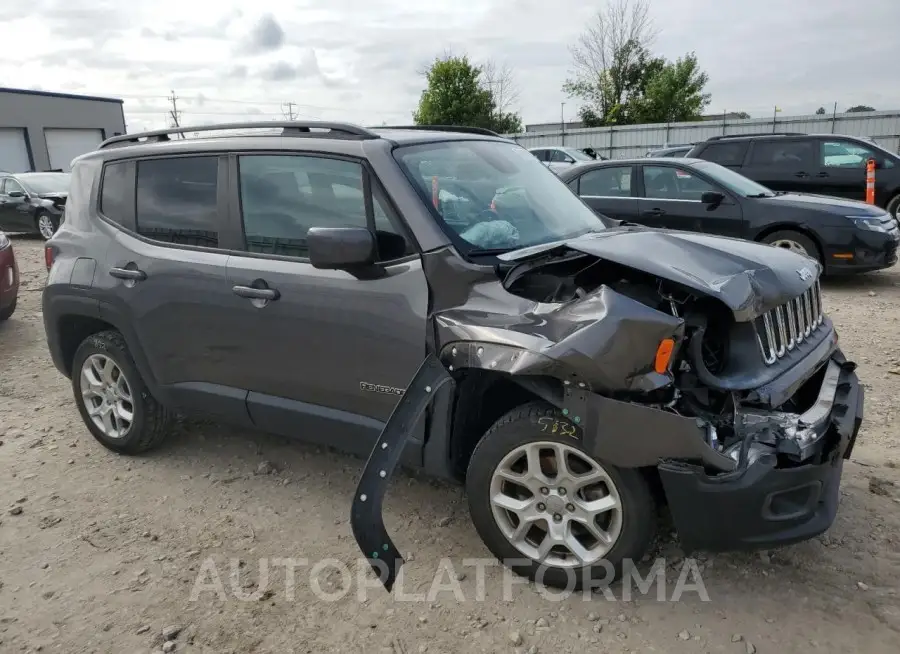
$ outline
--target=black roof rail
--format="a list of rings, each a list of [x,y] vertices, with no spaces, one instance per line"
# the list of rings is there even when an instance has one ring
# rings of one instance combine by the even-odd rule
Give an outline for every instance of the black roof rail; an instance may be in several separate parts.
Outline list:
[[[372,129],[418,130],[423,131],[438,131],[462,133],[468,133],[501,138],[505,138],[500,134],[484,128],[465,126],[427,125],[401,125],[399,126],[385,126],[373,127]]]
[[[809,134],[802,132],[755,132],[753,133],[734,134],[726,135],[720,135],[709,137],[706,141],[714,141],[735,138],[749,137],[780,136],[806,136]]]
[[[127,134],[112,137],[105,140],[99,145],[98,150],[118,144],[136,144],[142,142],[157,142],[170,140],[169,136],[173,134],[183,134],[187,132],[196,132],[247,129],[282,129],[281,136],[296,136],[313,135],[312,129],[326,130],[335,136],[344,137],[352,137],[362,139],[377,139],[381,137],[377,134],[365,128],[348,123],[344,123],[317,121],[259,121],[255,122],[242,122],[195,126],[182,126],[159,130]],[[327,137],[331,135],[322,134]]]

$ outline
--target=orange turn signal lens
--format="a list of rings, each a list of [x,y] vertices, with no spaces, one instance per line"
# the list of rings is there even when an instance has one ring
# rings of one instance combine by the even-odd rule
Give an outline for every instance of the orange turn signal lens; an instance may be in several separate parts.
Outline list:
[[[654,369],[657,373],[662,374],[666,373],[668,370],[675,343],[674,339],[669,338],[661,340],[656,353]]]

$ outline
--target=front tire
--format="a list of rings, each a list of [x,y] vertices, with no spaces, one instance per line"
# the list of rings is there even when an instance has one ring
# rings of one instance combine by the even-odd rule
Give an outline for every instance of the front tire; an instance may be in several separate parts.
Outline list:
[[[59,226],[59,219],[45,211],[40,211],[35,218],[35,222],[38,232],[44,240],[50,240],[55,234]]]
[[[819,249],[814,241],[806,235],[798,231],[792,230],[780,230],[767,235],[760,241],[763,243],[790,250],[800,254],[804,254],[824,264]]]
[[[626,560],[636,563],[644,556],[657,528],[657,511],[647,482],[639,470],[623,469],[595,460],[582,448],[580,430],[556,409],[540,402],[516,408],[497,421],[476,446],[467,469],[466,488],[471,516],[480,537],[495,556],[516,573],[546,586],[575,591],[590,585],[607,585],[620,577]]]
[[[16,309],[17,303],[17,298],[14,298],[11,304],[4,309],[0,309],[0,322],[6,321],[12,316]]]
[[[886,207],[886,211],[893,216],[893,217],[898,223],[900,226],[900,194],[897,194],[890,200]]]
[[[148,451],[160,445],[169,433],[170,413],[153,397],[138,372],[122,335],[116,331],[105,331],[90,336],[83,341],[75,353],[72,369],[72,383],[75,400],[82,418],[91,433],[104,447],[119,453],[132,455]]]

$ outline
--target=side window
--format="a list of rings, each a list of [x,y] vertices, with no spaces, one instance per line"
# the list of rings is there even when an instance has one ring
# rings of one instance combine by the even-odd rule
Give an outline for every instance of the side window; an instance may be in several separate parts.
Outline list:
[[[570,162],[572,161],[571,157],[564,152],[560,150],[554,150],[556,149],[550,151],[551,156],[550,157],[551,162],[561,163]]]
[[[5,195],[6,192],[5,189],[7,178],[0,178],[0,195]]]
[[[741,166],[743,162],[748,146],[748,142],[744,141],[736,141],[734,142],[715,142],[707,146],[700,154],[700,158],[725,166]],[[681,156],[679,155],[669,155],[672,156]]]
[[[600,168],[586,172],[580,179],[580,188],[579,192],[582,197],[595,196],[631,197],[631,166],[609,167]]]
[[[699,201],[703,193],[717,190],[705,181],[680,168],[656,166],[644,166],[644,184],[646,197],[656,199]]]
[[[6,181],[4,190],[4,194],[8,195],[14,192],[19,192],[24,193],[24,189],[17,181],[12,178],[6,178]]]
[[[873,150],[851,141],[834,141],[822,141],[820,164],[825,167],[856,168],[865,168],[869,159],[882,160],[884,156],[880,156]]]
[[[546,162],[547,160],[547,154],[548,154],[547,150],[538,150],[531,152],[539,161]]]
[[[574,193],[579,194],[579,178],[577,177],[567,183],[567,185]]]
[[[814,161],[812,141],[792,140],[773,140],[771,141],[755,141],[748,166],[784,168],[796,168],[813,166]]]
[[[128,164],[122,162],[107,164],[104,168],[101,188],[100,211],[104,216],[117,223],[124,224],[133,212],[133,207],[129,207],[127,203],[131,202],[129,184],[127,179],[128,169]]]
[[[218,247],[219,219],[217,205],[217,184],[218,158],[214,156],[191,157],[144,160],[137,163],[136,198],[136,216],[137,232],[146,238],[169,243],[210,247]]]
[[[241,207],[247,250],[251,252],[304,258],[308,257],[306,238],[308,230],[313,227],[368,227],[363,190],[363,168],[357,163],[323,157],[283,155],[248,155],[239,157]],[[411,252],[411,244],[394,227],[377,197],[373,197],[374,217],[380,260],[398,259]]]

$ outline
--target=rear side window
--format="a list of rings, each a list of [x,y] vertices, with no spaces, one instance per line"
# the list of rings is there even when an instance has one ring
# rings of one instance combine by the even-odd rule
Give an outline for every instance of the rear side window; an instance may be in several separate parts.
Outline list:
[[[133,201],[130,191],[130,184],[127,176],[129,167],[127,163],[121,162],[107,164],[104,168],[101,190],[100,205],[100,212],[106,217],[119,224],[127,224],[134,208],[128,204]]]
[[[586,172],[580,179],[579,194],[583,197],[591,196],[620,197],[631,197],[631,166],[624,167],[611,167],[601,168]]]
[[[218,158],[214,156],[203,156],[139,161],[137,168],[136,197],[137,212],[136,216],[137,232],[146,238],[169,243],[210,247],[218,247],[219,219],[217,201]]]
[[[738,142],[722,142],[709,144],[700,154],[699,158],[726,166],[740,166],[744,159],[748,146],[746,141]],[[669,155],[672,156],[680,156],[678,155]]]
[[[755,141],[748,165],[758,167],[791,168],[810,166],[814,165],[814,147],[812,141],[788,140],[775,140],[771,141]]]

